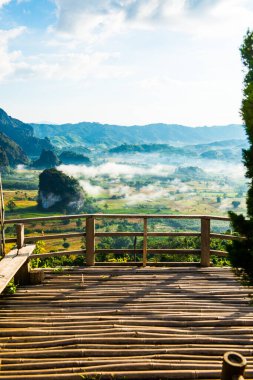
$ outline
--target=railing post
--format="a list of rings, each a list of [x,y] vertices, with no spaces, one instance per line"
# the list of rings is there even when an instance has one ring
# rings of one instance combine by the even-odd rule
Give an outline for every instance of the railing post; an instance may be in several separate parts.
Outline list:
[[[0,174],[0,237],[1,241],[0,246],[0,254],[3,258],[5,255],[5,237],[4,224],[5,216],[4,199],[2,186],[2,182],[1,173]]]
[[[143,266],[144,268],[147,264],[147,218],[144,218],[144,224],[143,241]]]
[[[20,249],[24,246],[25,235],[24,232],[24,224],[17,224],[16,226],[17,242],[17,248]]]
[[[244,380],[244,373],[247,363],[246,359],[240,354],[236,352],[226,352],[224,355],[223,359],[223,363],[221,376],[221,380]]]
[[[89,266],[94,266],[95,264],[95,218],[93,217],[87,217],[86,220],[86,265]]]
[[[204,217],[202,217],[201,220],[201,266],[204,267],[209,267],[210,265],[210,218]]]

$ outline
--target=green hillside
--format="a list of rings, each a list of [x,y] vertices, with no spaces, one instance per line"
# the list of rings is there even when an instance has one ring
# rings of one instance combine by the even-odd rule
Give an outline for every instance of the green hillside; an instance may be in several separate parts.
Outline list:
[[[28,164],[29,160],[27,156],[22,149],[18,144],[3,133],[0,132],[0,147],[4,152],[6,157],[7,157],[9,165],[14,167],[15,166],[19,164]],[[3,161],[4,157],[2,154],[2,159]]]
[[[19,145],[27,155],[37,156],[41,153],[42,149],[54,149],[48,138],[39,138],[34,136],[34,132],[32,126],[21,121],[13,118],[7,115],[7,114],[4,110],[0,108],[0,132],[4,133],[7,136]]]

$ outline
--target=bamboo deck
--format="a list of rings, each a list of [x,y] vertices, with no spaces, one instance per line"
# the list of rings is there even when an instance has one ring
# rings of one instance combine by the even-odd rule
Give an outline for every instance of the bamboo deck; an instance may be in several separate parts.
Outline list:
[[[18,380],[41,379],[167,379],[220,379],[221,359],[225,351],[238,351],[248,359],[246,378],[253,379],[253,307],[249,305],[249,293],[253,293],[253,289],[244,288],[237,283],[229,269],[215,268],[147,268],[111,267],[103,267],[81,268],[57,273],[48,270],[44,284],[19,288],[15,295],[0,297],[0,331],[1,363],[0,379]]]

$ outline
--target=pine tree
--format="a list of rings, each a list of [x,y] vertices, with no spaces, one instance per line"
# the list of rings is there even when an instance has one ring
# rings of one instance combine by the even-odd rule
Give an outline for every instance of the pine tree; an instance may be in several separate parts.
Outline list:
[[[247,195],[247,217],[244,217],[242,214],[238,215],[232,212],[229,213],[234,231],[246,238],[243,240],[233,241],[232,245],[228,247],[229,256],[232,266],[238,269],[238,273],[246,279],[249,283],[253,283],[253,31],[248,30],[244,38],[243,43],[240,48],[242,62],[245,68],[243,98],[241,108],[241,115],[243,119],[249,144],[249,148],[243,151],[243,162],[246,168],[246,176],[249,180],[249,187]]]

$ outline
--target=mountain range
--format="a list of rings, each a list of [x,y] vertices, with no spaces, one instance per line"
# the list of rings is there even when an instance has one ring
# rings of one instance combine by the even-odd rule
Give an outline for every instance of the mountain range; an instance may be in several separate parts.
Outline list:
[[[190,127],[172,124],[152,124],[141,126],[136,125],[132,126],[126,126],[84,122],[74,124],[64,124],[60,125],[46,124],[31,124],[34,130],[34,135],[39,138],[43,138],[48,137],[53,144],[60,148],[69,146],[82,145],[90,146],[103,144],[108,147],[112,147],[121,144],[148,144],[152,143],[161,144],[181,145],[190,144],[201,144],[234,139],[239,140],[246,140],[246,135],[242,125],[233,124],[224,126],[202,127]]]
[[[197,151],[206,155],[206,151],[212,150],[216,151],[222,149],[218,154],[225,156],[230,155],[232,150],[236,149],[236,156],[241,155],[241,148],[244,148],[247,140],[243,126],[234,124],[224,126],[202,127],[196,127],[196,128],[172,124],[151,124],[143,126],[128,126],[83,122],[75,124],[63,124],[59,125],[49,124],[31,124],[25,123],[8,115],[3,109],[0,109],[0,146],[7,155],[9,161],[12,166],[21,163],[27,163],[29,156],[39,157],[43,149],[47,151],[51,150],[59,153],[65,150],[78,152],[83,149],[88,152],[91,152],[86,148],[102,148],[106,150],[117,147],[115,151],[110,153],[122,153],[144,151],[165,151],[169,154],[176,153],[174,149],[184,146],[189,154],[193,153],[193,149],[188,149],[190,145],[194,145],[199,144]],[[205,144],[214,144],[214,146],[205,147]],[[229,147],[230,153],[223,150]],[[215,157],[215,151],[210,154]],[[171,146],[164,146],[167,144]]]

